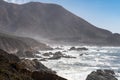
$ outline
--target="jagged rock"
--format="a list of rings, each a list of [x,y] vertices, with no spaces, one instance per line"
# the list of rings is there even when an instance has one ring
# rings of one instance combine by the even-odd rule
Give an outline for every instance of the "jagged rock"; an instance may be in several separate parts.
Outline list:
[[[44,53],[43,56],[49,56],[54,54],[51,52],[47,52],[49,53]]]
[[[65,58],[77,58],[72,56],[67,55],[62,57]]]
[[[116,78],[115,77],[114,75],[115,75],[114,71],[110,70],[96,70],[98,71],[93,71],[93,72],[89,74],[86,80],[119,80]]]
[[[55,52],[57,53],[53,54],[53,57],[47,58],[51,60],[58,59],[59,59],[64,56],[63,55],[61,52]]]
[[[52,57],[48,58],[48,59],[52,60],[59,59],[63,57],[64,58],[77,58],[69,55],[62,54],[62,52],[58,51],[60,52],[55,52]]]
[[[60,52],[55,52],[54,56],[61,56],[62,57],[63,56],[62,52],[58,51]]]
[[[16,56],[15,58],[15,55],[10,54],[12,55],[10,55],[4,51],[2,50],[0,50],[0,80],[67,80],[63,78],[56,75],[55,72],[50,70],[42,64],[36,60],[37,59],[30,61],[31,60],[18,61],[21,60]],[[36,69],[38,71],[33,71],[32,72],[33,66],[35,70]],[[15,59],[18,58],[19,60]],[[17,60],[15,61],[12,60]]]

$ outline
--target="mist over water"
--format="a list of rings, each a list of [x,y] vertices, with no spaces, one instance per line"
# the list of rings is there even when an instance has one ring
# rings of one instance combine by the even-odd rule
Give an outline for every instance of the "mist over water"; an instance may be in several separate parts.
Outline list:
[[[61,46],[62,50],[58,50],[48,51],[46,52],[55,52],[60,51],[64,54],[69,55],[76,57],[77,58],[62,58],[58,60],[54,60],[42,61],[42,63],[53,70],[54,70],[58,73],[57,74],[68,79],[69,80],[85,80],[88,74],[89,74],[93,71],[94,71],[98,69],[110,69],[115,71],[116,75],[116,77],[120,80],[120,57],[119,59],[120,53],[120,47],[86,47],[90,50],[84,51],[71,51],[67,50],[71,47],[68,46],[64,46],[66,47],[62,47]],[[39,51],[42,53],[44,53],[44,51]]]

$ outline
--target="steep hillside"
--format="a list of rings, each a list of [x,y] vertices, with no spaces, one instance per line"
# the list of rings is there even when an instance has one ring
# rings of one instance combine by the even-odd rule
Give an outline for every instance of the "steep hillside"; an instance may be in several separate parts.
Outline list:
[[[39,49],[43,50],[52,49],[50,47],[33,39],[29,38],[21,37],[17,37],[15,36],[2,33],[0,33],[0,49],[2,49],[10,53],[16,53],[18,51],[35,50],[41,50]]]
[[[61,6],[54,4],[49,4],[36,2],[32,2],[25,4],[20,5],[9,3],[2,1],[0,1],[0,28],[1,30],[5,30],[16,34],[23,35],[29,37],[35,37],[52,40],[53,41],[67,42],[74,43],[82,43],[96,45],[120,45],[120,35],[118,34],[113,34],[110,31],[98,28],[93,25],[89,23],[83,19],[73,14],[65,9]]]

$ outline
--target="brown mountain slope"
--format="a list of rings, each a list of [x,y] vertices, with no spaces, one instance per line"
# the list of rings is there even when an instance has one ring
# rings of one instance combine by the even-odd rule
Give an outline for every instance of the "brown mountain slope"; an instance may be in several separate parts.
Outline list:
[[[39,49],[44,50],[52,49],[50,47],[33,39],[24,37],[17,37],[15,36],[2,33],[0,33],[0,49],[2,49],[10,53],[17,53],[15,52],[20,51],[35,50],[41,50]]]
[[[9,3],[2,1],[0,1],[0,29],[15,33],[16,34],[23,35],[29,37],[36,37],[43,38],[51,40],[60,41],[80,43],[90,44],[97,45],[120,45],[120,35],[118,34],[113,34],[110,31],[102,29],[96,27],[79,17],[73,14],[62,7],[58,5],[54,4],[48,4],[36,2],[32,2],[25,4],[20,5]]]

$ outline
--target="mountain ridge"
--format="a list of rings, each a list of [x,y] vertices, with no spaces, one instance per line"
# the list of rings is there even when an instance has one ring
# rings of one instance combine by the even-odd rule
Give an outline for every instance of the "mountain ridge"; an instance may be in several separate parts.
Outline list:
[[[2,11],[0,11],[0,29],[5,30],[9,32],[13,32],[14,34],[21,35],[28,37],[32,37],[34,38],[36,37],[40,39],[40,38],[44,38],[49,40],[56,41],[65,42],[81,44],[82,43],[86,44],[99,45],[120,45],[120,39],[119,39],[115,36],[113,40],[113,38],[114,34],[111,32],[107,30],[99,28],[93,25],[81,18],[75,15],[64,8],[63,7],[56,4],[52,4],[36,2],[32,2],[24,4],[18,5],[10,3],[4,2],[4,4],[1,4],[5,7],[0,7],[0,10],[4,10]],[[108,40],[111,39],[111,41]],[[112,44],[111,42],[112,40]]]

